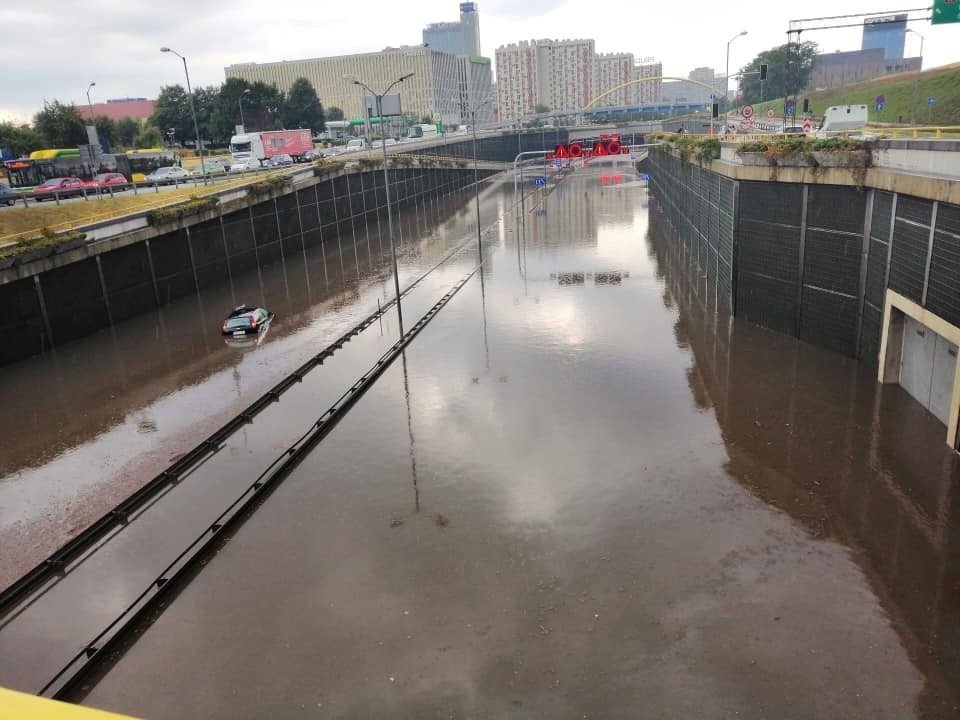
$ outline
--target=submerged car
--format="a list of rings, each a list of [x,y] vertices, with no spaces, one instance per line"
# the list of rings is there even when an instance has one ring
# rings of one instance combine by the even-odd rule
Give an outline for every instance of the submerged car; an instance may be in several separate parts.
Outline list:
[[[255,335],[265,331],[275,316],[266,309],[242,305],[236,308],[226,317],[221,326],[221,333],[226,336],[235,337],[242,337],[248,335]]]

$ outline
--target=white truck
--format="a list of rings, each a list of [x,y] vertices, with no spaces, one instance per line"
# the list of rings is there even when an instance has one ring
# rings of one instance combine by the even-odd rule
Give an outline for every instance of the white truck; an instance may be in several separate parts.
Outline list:
[[[264,165],[272,158],[279,155],[288,155],[297,160],[313,149],[313,144],[310,129],[299,129],[237,134],[231,137],[230,146],[232,165],[231,170],[235,168],[253,169]]]
[[[821,125],[817,132],[818,137],[828,137],[831,133],[860,131],[864,129],[868,122],[868,105],[845,105],[828,107],[822,120]]]

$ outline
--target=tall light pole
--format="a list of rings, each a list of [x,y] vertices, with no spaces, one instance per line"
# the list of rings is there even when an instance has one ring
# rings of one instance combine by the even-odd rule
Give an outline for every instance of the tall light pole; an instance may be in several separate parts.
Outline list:
[[[195,129],[195,135],[197,150],[200,158],[201,172],[204,180],[204,184],[207,184],[207,178],[199,129],[192,92],[186,58],[174,50],[168,47],[159,48],[162,53],[172,53],[182,60],[185,72],[189,102]]]
[[[920,66],[915,79],[914,96],[915,94],[913,112],[911,120],[911,124],[916,124],[917,115],[919,103],[919,80],[922,72],[923,60],[923,54],[924,36],[918,32],[912,29],[907,29],[907,32],[912,33],[920,37]]]
[[[482,263],[482,248],[481,227],[480,212],[479,189],[478,163],[477,152],[476,120],[477,112],[483,107],[490,103],[488,99],[481,102],[471,110],[471,123],[473,144],[473,155],[475,196],[478,246],[478,254],[479,262]]]
[[[729,89],[728,85],[729,81],[729,69],[730,47],[733,42],[739,37],[747,35],[747,31],[742,31],[735,36],[726,44],[726,67],[724,77],[724,91],[723,106],[725,111],[724,114],[724,131],[726,130],[728,105]]]
[[[381,123],[381,146],[383,154],[383,170],[388,218],[388,235],[392,258],[397,310],[400,332],[401,336],[403,332],[403,326],[401,304],[401,295],[399,283],[399,274],[392,222],[392,213],[389,181],[387,148],[386,139],[382,131],[383,114],[382,103],[383,97],[395,86],[411,77],[415,74],[411,72],[402,76],[393,82],[382,92],[378,94],[366,84],[355,78],[347,78],[354,84],[366,89],[371,95],[375,97],[377,114]]]
[[[252,91],[248,88],[242,92],[238,98],[239,107],[241,120],[241,125],[244,129],[244,133],[246,131],[243,110],[242,100],[244,95],[248,95]]]
[[[96,87],[96,82],[91,82],[88,86],[86,93],[90,115],[90,121],[91,125],[95,125],[94,120],[94,114],[91,99],[90,92],[91,88]]]

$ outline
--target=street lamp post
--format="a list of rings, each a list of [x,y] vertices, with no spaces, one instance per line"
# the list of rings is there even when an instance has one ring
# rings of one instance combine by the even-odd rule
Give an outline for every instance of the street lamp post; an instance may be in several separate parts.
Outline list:
[[[90,121],[91,125],[94,125],[94,114],[91,99],[90,92],[91,88],[96,87],[96,82],[91,82],[88,86],[86,93],[90,115]]]
[[[729,69],[730,47],[733,42],[739,37],[747,35],[747,31],[742,31],[735,36],[726,44],[726,67],[724,77],[724,96],[723,100],[724,114],[724,131],[726,130],[728,106],[729,89],[728,85],[729,81]]]
[[[381,131],[381,145],[383,156],[383,170],[385,189],[385,195],[388,218],[388,235],[392,258],[396,301],[400,333],[403,334],[403,327],[398,264],[393,230],[391,200],[389,182],[387,148],[386,139]],[[377,115],[380,119],[382,129],[382,119],[383,115],[382,102],[384,96],[395,86],[412,77],[415,73],[409,73],[402,76],[389,85],[383,92],[378,94],[366,84],[354,78],[349,78],[352,83],[365,89],[375,98]]]
[[[916,124],[919,102],[919,80],[923,65],[923,54],[924,36],[920,33],[912,29],[908,29],[907,31],[920,37],[920,67],[915,78],[914,101],[913,115],[911,119],[911,124]]]
[[[241,120],[241,124],[246,132],[245,123],[243,109],[242,100],[244,95],[250,94],[251,90],[248,88],[242,92],[238,98],[239,107]]]
[[[475,197],[477,229],[478,251],[479,262],[482,264],[482,243],[479,193],[479,180],[477,150],[476,119],[478,111],[489,103],[489,99],[480,103],[471,110],[471,119],[473,154]]]
[[[205,186],[207,183],[207,179],[198,122],[193,98],[186,58],[174,50],[168,47],[159,48],[162,53],[172,53],[182,60],[185,72],[187,87],[188,97],[195,130],[195,135],[197,150],[200,159],[201,171]]]

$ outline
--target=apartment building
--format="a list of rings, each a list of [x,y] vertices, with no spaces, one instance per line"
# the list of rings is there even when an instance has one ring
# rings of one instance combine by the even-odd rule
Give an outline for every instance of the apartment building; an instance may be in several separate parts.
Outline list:
[[[500,47],[495,54],[498,94],[498,108],[500,119],[506,121],[533,113],[538,104],[553,110],[580,110],[606,92],[614,91],[597,101],[594,107],[619,107],[660,102],[662,84],[659,79],[634,85],[628,83],[643,78],[661,78],[663,66],[651,58],[645,58],[637,65],[632,53],[616,53],[596,54],[594,41],[589,39],[547,40],[524,41]]]
[[[404,113],[416,116],[439,116],[446,125],[462,123],[461,78],[460,59],[454,54],[420,46],[385,49],[379,52],[266,63],[243,63],[225,67],[225,78],[239,78],[252,82],[261,81],[275,86],[282,91],[287,92],[297,78],[303,77],[311,82],[325,107],[336,106],[342,108],[347,119],[363,117],[362,95],[366,92],[349,78],[357,78],[379,92],[403,75],[413,72],[414,76],[394,88],[393,92],[399,92]]]

